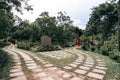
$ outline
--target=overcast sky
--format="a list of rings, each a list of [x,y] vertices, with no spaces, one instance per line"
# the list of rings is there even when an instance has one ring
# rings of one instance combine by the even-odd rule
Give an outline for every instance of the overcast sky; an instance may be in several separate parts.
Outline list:
[[[31,12],[23,11],[24,15],[20,15],[20,13],[16,13],[14,14],[18,14],[20,18],[21,17],[24,20],[25,19],[29,20],[31,22],[35,21],[35,20],[39,15],[40,13],[45,11],[49,12],[49,15],[52,16],[57,16],[57,13],[60,11],[64,11],[66,12],[68,16],[70,16],[73,21],[74,21],[74,25],[75,25],[82,29],[85,29],[85,27],[88,21],[90,16],[91,10],[94,6],[97,6],[102,3],[106,2],[106,0],[30,0],[29,3],[31,5],[33,5],[33,9],[34,9],[32,14],[30,13]]]

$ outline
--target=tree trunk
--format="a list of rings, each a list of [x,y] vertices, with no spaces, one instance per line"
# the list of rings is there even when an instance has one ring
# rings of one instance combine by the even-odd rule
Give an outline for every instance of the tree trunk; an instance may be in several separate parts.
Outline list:
[[[119,21],[118,29],[119,37],[118,35],[118,40],[119,48],[118,48],[120,52],[120,0],[119,0],[118,7],[118,23]]]

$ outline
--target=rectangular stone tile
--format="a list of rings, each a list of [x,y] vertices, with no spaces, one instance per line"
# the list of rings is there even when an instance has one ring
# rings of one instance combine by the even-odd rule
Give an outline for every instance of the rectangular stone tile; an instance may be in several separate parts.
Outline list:
[[[105,74],[105,71],[104,70],[94,69],[93,72],[104,74]]]
[[[62,77],[65,78],[70,78],[72,75],[68,73],[64,73]]]
[[[85,62],[85,64],[89,64],[94,65],[94,63],[90,62]]]
[[[35,63],[35,61],[27,61],[25,62],[26,64],[31,63]]]
[[[33,66],[37,66],[37,64],[35,63],[29,63],[31,64],[26,64],[28,67]]]
[[[108,68],[104,67],[96,66],[97,69],[101,69],[106,70]]]
[[[21,68],[20,64],[19,66],[14,66],[10,68],[13,69]]]
[[[32,69],[32,72],[37,73],[43,72],[42,71],[42,69],[38,68],[36,69]]]
[[[85,64],[82,66],[93,67],[93,65],[89,64]]]
[[[25,74],[22,72],[18,72],[14,73],[12,73],[11,72],[10,77],[16,77],[23,76]]]
[[[78,66],[79,65],[73,64],[69,64],[69,66],[74,67],[74,68]]]
[[[77,64],[78,65],[82,63],[80,62],[73,62],[73,64]]]
[[[46,69],[53,71],[51,70],[57,70],[59,68],[55,67],[50,67]]]
[[[31,66],[26,68],[30,69],[35,69],[39,67],[36,66]]]
[[[28,79],[24,76],[21,76],[13,78],[10,80],[26,80]]]
[[[66,72],[64,71],[59,70],[58,72],[57,70],[57,74],[62,75]]]
[[[47,74],[44,72],[40,72],[42,73],[39,73],[33,76],[38,77],[47,77]]]
[[[74,77],[70,80],[83,80],[83,79],[78,77]]]
[[[52,67],[54,65],[52,64],[45,64],[44,67]]]
[[[44,78],[40,79],[42,80],[56,80],[54,78],[50,77],[46,77]]]
[[[91,72],[90,73],[89,72],[87,76],[90,77],[97,79],[98,79],[102,80],[104,77],[104,75],[99,74]]]
[[[89,67],[81,66],[78,68],[85,70],[89,70],[91,68]]]
[[[75,72],[79,74],[85,75],[85,74],[87,71],[79,69],[75,70]]]
[[[66,66],[62,68],[69,70],[73,69],[73,68],[69,66]]]
[[[18,72],[22,72],[22,69],[21,68],[15,68],[17,69],[12,69],[11,68],[10,73]]]

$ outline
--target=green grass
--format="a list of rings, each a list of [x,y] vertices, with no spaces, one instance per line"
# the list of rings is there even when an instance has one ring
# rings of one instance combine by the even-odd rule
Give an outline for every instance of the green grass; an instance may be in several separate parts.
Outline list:
[[[1,65],[0,70],[0,80],[10,80],[9,73],[10,75],[9,69],[10,71],[10,66],[11,68],[14,64],[12,61],[12,55],[8,55],[7,53],[3,51],[5,53],[2,53],[0,50],[0,54],[4,54],[5,54],[3,58],[5,60],[0,63],[5,62],[2,64],[0,64]],[[2,59],[2,58],[1,57],[1,59]],[[2,67],[2,65],[3,65],[3,66]]]
[[[72,54],[72,56],[68,58],[62,59],[56,59],[43,55],[39,53],[36,54],[36,55],[46,61],[48,61],[52,64],[53,64],[57,67],[61,68],[67,65],[68,64],[69,64],[75,60],[78,56],[74,54]]]
[[[103,80],[120,80],[120,63],[118,63],[115,61],[111,59],[107,56],[104,56],[100,54],[92,52],[87,53],[91,55],[96,55],[102,58],[104,58],[107,66],[107,70],[105,76]],[[86,50],[85,52],[87,52]]]
[[[105,57],[105,59],[107,66],[108,69],[107,70],[104,80],[120,80],[120,70],[119,72],[120,68],[120,63],[118,63],[112,60],[107,57]]]

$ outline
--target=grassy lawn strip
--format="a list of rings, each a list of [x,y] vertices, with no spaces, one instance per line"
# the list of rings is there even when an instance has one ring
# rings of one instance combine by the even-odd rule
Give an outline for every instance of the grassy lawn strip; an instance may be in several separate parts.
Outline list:
[[[44,55],[39,53],[38,53],[35,55],[41,58],[46,61],[48,61],[55,66],[61,68],[67,65],[68,64],[72,63],[78,56],[74,54],[71,55],[73,56],[68,58],[62,59],[55,59]]]

